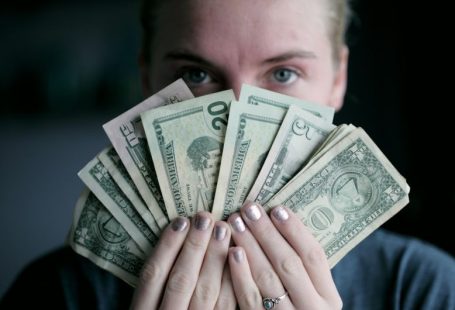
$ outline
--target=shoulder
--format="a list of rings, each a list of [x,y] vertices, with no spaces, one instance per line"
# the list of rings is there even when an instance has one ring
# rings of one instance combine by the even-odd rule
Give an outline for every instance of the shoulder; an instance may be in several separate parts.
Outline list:
[[[346,256],[340,262],[333,270],[334,279],[340,292],[348,303],[369,303],[373,301],[391,309],[411,309],[417,305],[423,305],[424,309],[430,308],[437,309],[441,305],[455,307],[455,261],[453,257],[433,246],[417,239],[403,236],[382,230],[377,230],[362,242]],[[345,288],[345,283],[356,283],[357,288]],[[363,299],[357,295],[370,296]]]
[[[378,229],[364,240],[346,256],[346,264],[352,259],[361,260],[367,259],[388,264],[392,262],[400,261],[409,263],[425,261],[436,265],[449,263],[453,263],[454,259],[449,255],[436,247],[426,242],[412,237],[400,235],[383,229]]]
[[[455,272],[455,261],[453,257],[431,244],[418,239],[393,233],[385,230],[379,229],[373,233],[360,244],[356,249],[352,251],[352,256],[365,262],[373,262],[378,264],[387,269],[403,268],[408,269],[420,269],[424,268],[430,270],[444,269],[445,271]],[[349,264],[349,257],[347,262]]]
[[[101,269],[87,259],[77,254],[69,247],[63,247],[45,255],[29,264],[20,274],[0,302],[1,308],[18,308],[28,305],[64,308],[83,309],[89,304],[91,308],[102,309],[117,309],[120,303],[127,308],[133,289],[128,285],[111,274]],[[119,303],[114,306],[110,300],[115,300]],[[116,299],[108,298],[117,295]]]

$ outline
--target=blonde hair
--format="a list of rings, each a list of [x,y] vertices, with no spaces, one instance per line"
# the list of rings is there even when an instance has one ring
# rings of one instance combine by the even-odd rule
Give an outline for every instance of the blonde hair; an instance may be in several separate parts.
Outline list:
[[[332,44],[332,48],[333,58],[336,63],[339,61],[339,57],[341,48],[346,44],[347,31],[351,17],[352,12],[349,4],[349,0],[327,0],[329,8],[329,13],[328,17],[329,21],[328,30],[328,35],[330,40]]]
[[[340,50],[346,42],[346,34],[351,15],[349,0],[326,0],[328,5],[328,18],[329,22],[328,27],[328,35],[332,45],[333,58],[336,64],[339,60]],[[156,25],[154,21],[157,19],[157,14],[161,5],[162,5],[167,1],[161,0],[141,0],[140,15],[141,23],[143,31],[142,40],[142,50],[144,55],[144,59],[148,64],[150,60],[153,36],[156,29]]]

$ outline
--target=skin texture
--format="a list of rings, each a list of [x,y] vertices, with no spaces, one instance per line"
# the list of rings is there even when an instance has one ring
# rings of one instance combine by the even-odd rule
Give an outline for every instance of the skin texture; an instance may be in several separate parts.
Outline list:
[[[143,61],[145,54],[141,58],[141,71],[145,94],[150,95],[182,76],[196,96],[232,88],[238,97],[243,82],[249,84],[341,109],[346,86],[348,51],[345,46],[336,52],[338,61],[334,61],[332,45],[328,37],[326,8],[323,1],[307,0],[179,0],[169,0],[159,9],[149,63]],[[270,217],[258,204],[246,204],[239,213],[234,214],[225,222],[214,222],[209,213],[201,213],[194,217],[207,219],[211,223],[202,231],[199,220],[187,221],[184,230],[174,229],[179,225],[172,223],[162,234],[159,245],[146,263],[132,305],[132,309],[219,309],[235,309],[237,303],[243,309],[262,309],[262,297],[276,297],[289,293],[279,305],[279,309],[340,309],[342,303],[331,276],[323,250],[304,226],[289,210],[279,207],[277,215],[272,211]],[[220,232],[215,226],[226,228],[225,237],[219,240]]]
[[[339,52],[338,65],[334,62],[331,45],[326,27],[325,6],[319,1],[303,0],[267,1],[259,0],[244,1],[240,0],[223,1],[219,0],[209,1],[196,0],[182,1],[171,0],[162,7],[156,20],[157,30],[153,41],[150,65],[143,64],[144,88],[148,96],[180,77],[184,78],[197,96],[226,89],[233,89],[238,97],[242,83],[246,83],[326,105],[332,106],[338,110],[341,107],[346,86],[347,47],[343,47]]]

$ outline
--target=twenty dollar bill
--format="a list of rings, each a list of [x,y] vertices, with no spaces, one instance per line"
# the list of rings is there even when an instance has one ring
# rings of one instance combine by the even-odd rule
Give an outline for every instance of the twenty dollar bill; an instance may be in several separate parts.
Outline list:
[[[231,107],[227,132],[224,147],[214,205],[213,212],[215,219],[225,219],[232,213],[238,210],[242,205],[255,180],[266,157],[269,149],[278,131],[285,114],[285,110],[271,108],[266,106],[259,108],[258,107],[237,102],[233,102]]]
[[[214,94],[208,95],[185,101],[176,105],[170,105],[146,112],[141,114],[142,121],[163,196],[168,215],[171,220],[178,216],[191,216],[202,210],[210,211],[213,202],[227,122],[230,103],[235,97],[232,89]]]

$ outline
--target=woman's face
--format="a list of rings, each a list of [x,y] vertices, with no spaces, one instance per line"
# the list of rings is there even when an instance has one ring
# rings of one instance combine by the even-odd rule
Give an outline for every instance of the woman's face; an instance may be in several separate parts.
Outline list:
[[[143,66],[145,88],[149,95],[169,84],[178,78],[182,77],[196,96],[232,88],[238,97],[242,83],[245,83],[322,104],[340,109],[345,91],[347,54],[346,47],[341,51],[338,65],[334,64],[331,43],[328,38],[326,5],[324,1],[317,0],[167,0],[159,12],[159,16],[156,21],[156,31],[151,50],[151,62],[149,66]]]

